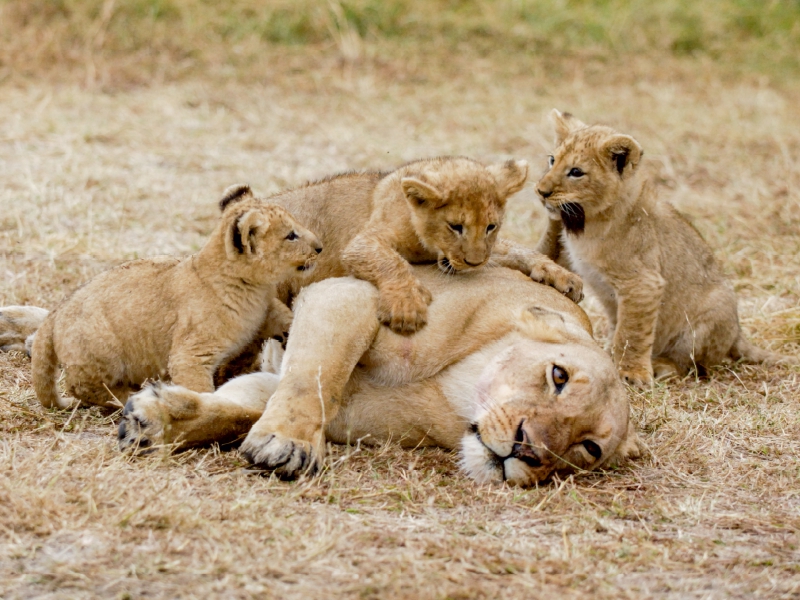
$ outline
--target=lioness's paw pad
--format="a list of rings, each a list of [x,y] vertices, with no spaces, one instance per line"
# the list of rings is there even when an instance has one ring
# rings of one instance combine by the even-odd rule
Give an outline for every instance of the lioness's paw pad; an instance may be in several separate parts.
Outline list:
[[[163,443],[164,431],[163,417],[164,413],[160,406],[162,400],[159,395],[160,385],[155,384],[130,397],[123,410],[122,419],[118,427],[118,444],[120,451],[131,451],[144,450],[156,445]]]
[[[319,458],[317,453],[310,442],[292,439],[273,433],[262,435],[255,435],[251,432],[240,447],[240,451],[244,458],[256,468],[266,471],[275,473],[278,477],[285,479],[294,479],[303,474],[314,474],[318,467]]]

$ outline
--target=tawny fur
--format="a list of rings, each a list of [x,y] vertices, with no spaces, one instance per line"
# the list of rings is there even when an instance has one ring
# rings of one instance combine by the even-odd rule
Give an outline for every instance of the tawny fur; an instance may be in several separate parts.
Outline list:
[[[240,449],[251,463],[289,478],[316,469],[325,454],[325,442],[381,444],[391,440],[406,446],[436,446],[461,449],[463,469],[476,480],[532,485],[558,470],[589,469],[640,453],[639,441],[628,417],[628,401],[610,357],[593,341],[589,320],[580,308],[550,288],[533,283],[528,277],[507,269],[480,270],[445,279],[430,267],[412,267],[412,274],[433,293],[427,326],[409,338],[380,326],[374,316],[380,297],[373,285],[351,278],[329,279],[305,288],[296,301],[295,317],[279,376],[261,373],[236,378],[212,394],[197,394],[174,385],[147,389],[129,399],[120,429],[120,446],[124,449],[165,443],[204,444],[248,435]],[[554,388],[553,369],[558,365],[570,378],[561,389]]]
[[[743,338],[738,321],[736,297],[707,243],[681,213],[668,203],[659,201],[653,186],[640,166],[643,151],[636,140],[604,126],[588,126],[567,113],[552,112],[556,135],[556,147],[550,160],[551,166],[536,187],[550,216],[549,226],[537,247],[555,260],[565,261],[581,276],[603,304],[609,319],[612,356],[622,378],[634,385],[651,385],[654,375],[685,374],[692,368],[716,365],[728,357],[761,363],[792,362],[796,359],[758,349]]]
[[[557,265],[541,254],[498,237],[508,197],[522,188],[527,176],[527,164],[523,161],[484,165],[468,158],[446,157],[412,162],[390,173],[347,173],[279,194],[267,200],[284,206],[321,236],[326,252],[312,277],[296,277],[289,287],[292,294],[312,281],[349,274],[372,283],[380,290],[379,319],[397,332],[411,333],[425,325],[430,293],[412,274],[409,263],[438,262],[444,271],[463,272],[482,267],[487,262],[520,270],[534,280],[554,287],[577,302],[582,298],[582,285],[578,277]]]
[[[232,356],[268,325],[282,331],[288,330],[293,314],[276,296],[276,284],[298,270],[312,265],[322,247],[317,237],[297,222],[284,208],[256,200],[246,186],[229,187],[222,202],[222,218],[206,244],[197,254],[182,259],[166,257],[131,261],[97,276],[45,318],[35,337],[32,355],[33,382],[39,400],[45,407],[66,406],[69,401],[60,398],[55,384],[58,364],[64,367],[67,393],[84,403],[113,407],[115,398],[121,402],[146,379],[167,379],[198,392],[212,392],[214,371],[226,357]]]

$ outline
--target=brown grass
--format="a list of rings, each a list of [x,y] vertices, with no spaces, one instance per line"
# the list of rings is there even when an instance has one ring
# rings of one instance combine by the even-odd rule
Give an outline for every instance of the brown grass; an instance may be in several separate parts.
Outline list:
[[[733,365],[715,370],[710,380],[661,384],[651,393],[632,395],[633,412],[652,454],[619,470],[555,482],[530,490],[478,486],[460,476],[454,455],[440,451],[333,447],[328,470],[316,480],[288,483],[244,474],[239,456],[216,448],[131,460],[116,453],[114,417],[90,409],[67,413],[43,411],[33,396],[27,357],[0,354],[0,594],[3,598],[210,597],[518,598],[523,597],[797,597],[800,593],[800,492],[800,371]],[[548,64],[548,57],[528,54],[436,54],[343,63],[338,49],[319,46],[261,48],[272,67],[255,82],[202,74],[144,87],[88,86],[83,70],[59,78],[34,76],[0,88],[0,173],[0,304],[31,303],[52,308],[82,282],[111,264],[137,256],[194,251],[210,231],[216,216],[215,200],[228,184],[248,180],[262,194],[348,168],[385,168],[419,156],[456,153],[492,159],[514,155],[542,166],[552,136],[542,115],[555,106],[632,133],[643,144],[664,196],[692,216],[736,284],[744,327],[757,344],[797,355],[800,339],[800,239],[800,107],[792,80],[773,84],[757,72],[735,77],[706,58],[660,57]],[[544,217],[531,185],[514,199],[505,232],[522,242],[534,243]],[[595,304],[587,307],[603,331]]]

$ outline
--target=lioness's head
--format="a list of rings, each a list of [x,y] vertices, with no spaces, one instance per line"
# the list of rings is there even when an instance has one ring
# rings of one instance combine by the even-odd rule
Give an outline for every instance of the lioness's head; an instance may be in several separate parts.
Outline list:
[[[431,252],[437,254],[440,267],[446,271],[461,271],[483,266],[489,259],[503,219],[507,198],[521,189],[527,178],[528,167],[526,161],[511,161],[487,166],[470,159],[459,157],[449,157],[416,162],[399,182],[411,209],[413,226],[422,244]]]
[[[554,109],[550,115],[554,124],[556,149],[549,158],[549,169],[537,184],[537,190],[545,206],[551,214],[561,218],[567,230],[577,235],[583,231],[585,220],[605,212],[623,196],[623,190],[638,168],[643,152],[641,147],[635,139],[603,126],[588,126],[568,113],[562,113]]]
[[[273,282],[298,272],[312,269],[319,254],[322,250],[322,244],[315,234],[304,227],[283,207],[265,202],[253,196],[250,186],[238,184],[227,188],[220,202],[222,216],[220,227],[224,237],[224,243],[229,269],[252,283]]]
[[[531,315],[528,311],[521,318],[517,341],[487,364],[479,380],[477,410],[462,440],[461,465],[470,476],[480,482],[503,482],[525,486],[542,481],[554,473],[594,469],[617,459],[638,456],[639,442],[628,416],[629,408],[628,399],[610,357],[585,334],[564,326],[557,313]]]

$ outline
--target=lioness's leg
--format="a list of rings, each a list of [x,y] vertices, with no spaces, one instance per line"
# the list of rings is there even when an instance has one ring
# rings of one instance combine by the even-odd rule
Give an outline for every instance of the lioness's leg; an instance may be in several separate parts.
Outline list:
[[[250,428],[260,417],[268,400],[278,386],[278,375],[260,372],[235,378],[219,388],[215,393],[198,393],[180,386],[159,384],[150,385],[130,398],[125,407],[118,431],[120,450],[143,448],[164,444],[177,444],[181,446],[203,445],[215,442],[228,442],[244,436]]]
[[[282,476],[291,477],[316,468],[323,457],[325,445],[324,428],[336,415],[341,404],[345,387],[358,361],[370,346],[380,326],[377,317],[378,291],[370,283],[350,278],[325,280],[304,289],[295,304],[295,314],[283,362],[280,383],[262,416],[249,433],[241,448],[246,459],[262,468],[274,470]]]
[[[552,287],[568,297],[575,302],[580,302],[583,297],[583,285],[580,277],[557,264],[547,256],[541,253],[500,237],[495,244],[492,254],[492,261],[496,264],[519,271],[529,276],[535,281]]]

